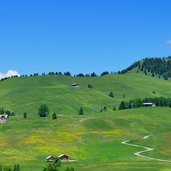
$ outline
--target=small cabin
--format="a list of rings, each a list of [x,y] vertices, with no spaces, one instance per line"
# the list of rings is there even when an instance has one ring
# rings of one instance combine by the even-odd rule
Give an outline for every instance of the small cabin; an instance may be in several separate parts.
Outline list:
[[[7,115],[0,115],[0,123],[4,123],[8,122],[9,116]]]
[[[143,106],[148,107],[154,107],[157,106],[153,103],[143,103]]]
[[[74,88],[79,88],[80,86],[80,84],[76,83],[71,84],[71,87]]]
[[[52,156],[48,156],[46,159],[47,162],[54,162],[56,159],[56,157]]]
[[[62,154],[58,156],[59,159],[63,161],[69,160],[69,156],[65,154]]]

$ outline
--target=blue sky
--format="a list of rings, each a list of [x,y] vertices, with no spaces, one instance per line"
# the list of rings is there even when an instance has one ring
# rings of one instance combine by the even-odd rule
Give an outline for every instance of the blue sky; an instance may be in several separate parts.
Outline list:
[[[73,74],[82,72],[87,73],[95,72],[100,73],[105,70],[112,71],[117,71],[123,69],[138,60],[147,57],[161,57],[171,55],[171,14],[170,10],[171,4],[171,0],[23,0],[0,0],[0,72],[6,72],[10,69],[16,70],[22,74],[38,73],[53,71],[71,71]]]

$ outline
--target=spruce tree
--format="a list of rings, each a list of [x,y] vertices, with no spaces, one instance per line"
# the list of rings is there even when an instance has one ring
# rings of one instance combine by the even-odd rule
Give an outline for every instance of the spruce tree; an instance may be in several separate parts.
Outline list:
[[[80,106],[79,115],[83,115],[84,114],[84,110],[82,106],[81,108]]]
[[[49,114],[49,109],[47,105],[45,104],[41,104],[38,110],[38,115],[41,117],[47,117]]]
[[[52,115],[52,119],[54,120],[57,119],[57,114],[54,112]]]

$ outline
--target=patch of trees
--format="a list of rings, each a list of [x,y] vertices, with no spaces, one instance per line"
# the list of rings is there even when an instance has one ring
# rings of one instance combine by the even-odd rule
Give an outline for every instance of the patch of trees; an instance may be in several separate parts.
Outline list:
[[[16,114],[14,112],[7,110],[3,109],[5,108],[0,108],[0,114],[5,114],[10,116],[14,116]]]
[[[159,97],[153,98],[149,98],[145,97],[147,98],[141,99],[140,98],[128,101],[122,101],[120,104],[118,109],[121,110],[134,108],[138,108],[143,106],[143,103],[152,103],[156,105],[156,106],[165,107],[171,107],[171,98]]]
[[[85,74],[81,73],[74,75],[73,75],[68,71],[63,73],[61,72],[55,72],[54,71],[47,73],[43,72],[42,74],[36,73],[28,75],[26,74],[27,75],[22,75],[19,77],[33,77],[43,75],[41,76],[51,75],[49,76],[57,75],[57,76],[61,75],[73,77],[96,77],[103,76],[109,74],[115,74],[114,72],[108,73],[110,72],[106,71],[103,72],[99,75],[94,72],[93,72],[89,74]],[[4,80],[8,78],[3,78],[5,79],[1,79]]]
[[[11,78],[14,78],[19,77],[17,75],[15,76],[7,77],[0,79],[0,82],[4,81]]]
[[[169,80],[167,79],[171,78],[171,56],[170,56],[166,58],[147,58],[143,59],[143,61],[141,65],[140,65],[138,69],[143,72],[144,72],[145,75],[150,74],[151,74],[152,78],[153,77],[157,75],[160,79],[162,76],[165,80]]]
[[[48,117],[49,115],[49,109],[47,105],[45,104],[41,104],[39,108],[38,109],[38,115],[41,117]],[[56,120],[57,119],[57,115],[54,111],[54,113],[52,113],[52,120]],[[27,114],[25,111],[23,114],[24,118],[27,118]]]
[[[156,75],[158,75],[160,77],[162,76],[165,80],[169,80],[167,79],[171,78],[171,56],[167,57],[169,58],[148,58],[144,59],[142,64],[140,68],[140,70],[144,72],[145,73],[149,72],[154,77]]]
[[[156,58],[158,57],[152,58],[147,58],[143,59],[142,63],[141,61],[139,61],[134,63],[130,66],[127,68],[123,70],[118,72],[119,74],[123,74],[126,73],[131,70],[137,67],[138,68],[137,73],[139,73],[139,71],[144,72],[145,75],[149,74],[153,77],[157,76],[156,75],[160,78],[162,77],[166,80],[170,79],[171,77],[171,56],[166,57],[168,58]]]

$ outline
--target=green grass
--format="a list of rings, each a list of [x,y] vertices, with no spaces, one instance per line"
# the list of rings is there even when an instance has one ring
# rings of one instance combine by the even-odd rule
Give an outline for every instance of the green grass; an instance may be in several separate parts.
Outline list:
[[[89,77],[81,78],[76,78],[64,76],[47,76],[23,78],[12,78],[0,83],[0,106],[14,111],[18,114],[22,114],[24,111],[29,113],[32,116],[37,114],[37,109],[41,103],[46,103],[50,108],[51,113],[55,111],[59,113],[71,115],[77,115],[80,107],[83,106],[85,111],[85,114],[90,115],[99,112],[102,107],[107,106],[108,110],[112,110],[114,106],[118,106],[121,100],[125,100],[134,99],[140,97],[142,98],[147,97],[157,97],[162,96],[166,97],[171,96],[171,82],[158,79],[159,78],[153,78],[149,76],[145,76],[140,73],[138,74],[134,72],[130,72],[123,75],[107,75],[102,77],[94,78]],[[73,83],[78,83],[82,86],[78,89],[74,89],[69,86]],[[114,92],[114,98],[109,97],[109,92]],[[92,89],[87,88],[88,83],[89,84],[93,85],[94,88]],[[152,94],[154,90],[157,94]]]
[[[145,76],[141,73],[138,74],[133,71],[123,75],[111,75],[95,78],[75,78],[63,76],[49,76],[22,78],[15,78],[9,79],[0,83],[0,106],[15,112],[15,116],[11,117],[7,124],[0,124],[0,162],[4,165],[13,165],[17,163],[21,165],[22,171],[41,171],[47,164],[45,160],[47,156],[52,155],[56,156],[62,153],[67,153],[72,159],[78,161],[73,163],[63,163],[59,171],[64,171],[67,165],[75,166],[76,171],[147,171],[167,171],[171,170],[171,163],[167,163],[154,161],[150,161],[133,156],[134,153],[141,150],[141,148],[122,145],[121,142],[127,140],[133,140],[134,143],[155,148],[155,150],[145,154],[148,156],[165,159],[171,159],[171,108],[152,107],[118,111],[120,110],[112,111],[113,106],[117,106],[123,100],[148,97],[156,97],[160,96],[171,97],[171,82],[162,80],[148,76]],[[52,120],[50,115],[47,119],[38,117],[37,112],[39,105],[45,102],[49,107],[51,113],[55,112],[59,114],[63,114],[63,116],[59,116],[57,120]],[[74,89],[69,86],[73,83],[80,83],[80,88]],[[78,112],[82,105],[84,108],[84,115],[79,117]],[[107,111],[100,113],[100,109],[105,106],[109,107]],[[28,112],[28,119],[23,119],[23,112]],[[141,140],[146,135],[153,135],[147,140]],[[114,98],[108,97],[111,90],[114,94]],[[88,84],[93,85],[93,89],[86,88]],[[154,90],[157,94],[152,94]]]
[[[121,111],[117,111],[110,113],[102,114],[95,118],[67,117],[60,117],[56,120],[41,118],[30,118],[25,120],[21,117],[11,117],[9,123],[0,125],[0,152],[1,150],[0,160],[3,165],[7,164],[12,165],[19,162],[23,171],[28,171],[34,168],[35,171],[39,171],[48,164],[45,161],[46,157],[50,155],[58,155],[62,153],[70,154],[71,158],[78,161],[74,163],[64,163],[60,169],[62,171],[70,164],[80,171],[97,170],[127,170],[125,171],[134,170],[149,170],[147,169],[155,170],[170,169],[171,164],[169,163],[150,161],[136,157],[132,154],[142,149],[126,146],[121,144],[122,141],[130,139],[135,140],[134,144],[142,144],[151,147],[155,147],[155,150],[147,155],[158,158],[169,159],[171,158],[171,143],[169,138],[170,134],[170,130],[171,108],[157,108],[144,108]],[[153,135],[146,142],[142,141],[142,137],[149,134]],[[159,141],[161,135],[168,135],[161,137],[164,139]],[[159,124],[161,128],[157,128]],[[161,113],[163,114],[161,118]]]

